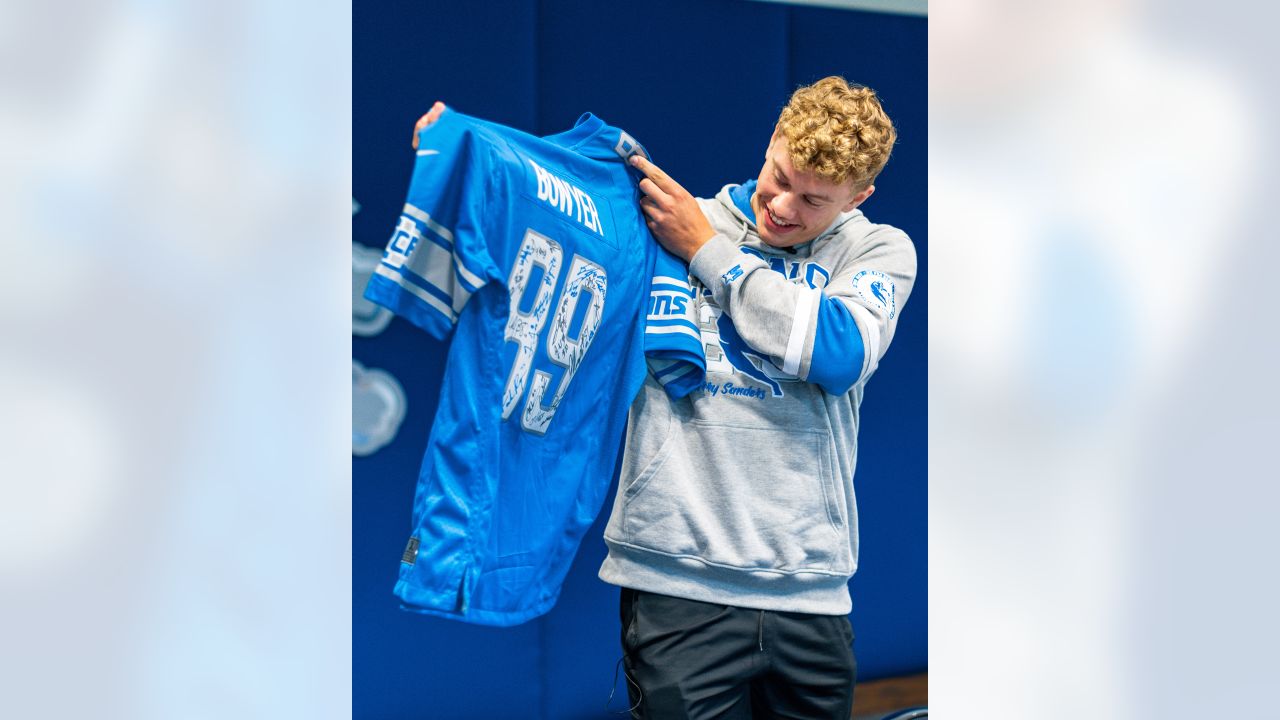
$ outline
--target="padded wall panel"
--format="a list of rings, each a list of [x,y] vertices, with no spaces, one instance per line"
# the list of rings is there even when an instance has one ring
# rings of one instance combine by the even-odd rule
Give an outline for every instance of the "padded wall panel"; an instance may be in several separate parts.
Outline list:
[[[545,133],[571,122],[586,108],[633,134],[650,150],[656,163],[698,196],[712,194],[727,182],[737,182],[756,175],[786,84],[786,8],[779,5],[731,0],[629,2],[577,0],[543,0],[540,12],[539,124]]]
[[[876,89],[898,130],[899,139],[887,168],[876,181],[877,191],[862,207],[872,221],[895,225],[910,234],[918,254],[919,276],[889,351],[864,394],[855,485],[858,500],[861,539],[860,568],[850,584],[855,606],[851,617],[855,630],[860,676],[867,679],[927,669],[927,323],[927,151],[926,20],[915,17],[815,8],[799,8],[792,10],[790,64],[794,85],[806,84],[833,73]]]

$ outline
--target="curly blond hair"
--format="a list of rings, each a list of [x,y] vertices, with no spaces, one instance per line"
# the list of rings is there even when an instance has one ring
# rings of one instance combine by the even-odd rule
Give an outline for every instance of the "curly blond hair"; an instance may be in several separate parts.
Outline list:
[[[792,163],[799,170],[813,172],[840,185],[853,178],[856,192],[871,184],[887,162],[896,139],[896,132],[873,89],[855,84],[851,85],[840,76],[830,76],[795,91],[779,116],[775,132],[787,139]]]

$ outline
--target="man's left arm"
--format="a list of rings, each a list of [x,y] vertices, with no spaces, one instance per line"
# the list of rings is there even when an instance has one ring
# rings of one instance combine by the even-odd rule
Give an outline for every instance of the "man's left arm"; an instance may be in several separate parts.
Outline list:
[[[635,157],[630,161],[647,176],[640,182],[642,208],[651,231],[667,249],[688,262],[693,272],[711,292],[722,310],[729,315],[743,341],[787,373],[817,384],[831,394],[842,394],[873,373],[892,339],[900,307],[905,303],[917,273],[914,247],[903,232],[887,226],[876,228],[855,257],[844,260],[821,289],[797,284],[771,269],[761,257],[741,251],[729,238],[716,234],[692,195],[647,159]]]
[[[786,278],[753,253],[745,252],[723,235],[716,235],[700,248],[689,266],[733,323],[744,342],[789,374],[818,385],[830,394],[842,394],[873,374],[893,337],[900,311],[912,288],[916,271],[916,255],[908,236],[894,228],[882,226],[860,242],[862,247],[856,256],[846,258],[837,266],[812,273],[813,286]]]

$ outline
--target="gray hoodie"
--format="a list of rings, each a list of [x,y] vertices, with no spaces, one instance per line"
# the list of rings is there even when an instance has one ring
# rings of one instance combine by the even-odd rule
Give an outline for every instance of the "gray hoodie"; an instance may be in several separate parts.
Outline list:
[[[679,400],[668,398],[652,370],[631,408],[619,487],[604,536],[609,552],[598,574],[612,584],[706,602],[780,611],[841,615],[852,609],[847,583],[858,565],[858,525],[853,485],[860,403],[865,385],[887,349],[916,275],[916,255],[910,239],[898,228],[870,223],[859,210],[841,215],[828,231],[788,253],[761,242],[748,203],[754,183],[725,186],[714,200],[697,200],[717,233],[689,263],[699,301],[700,330],[707,354],[708,376],[703,389]]]

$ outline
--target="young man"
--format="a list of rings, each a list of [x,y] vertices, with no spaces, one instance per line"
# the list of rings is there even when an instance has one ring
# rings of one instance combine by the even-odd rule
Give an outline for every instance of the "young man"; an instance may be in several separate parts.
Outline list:
[[[605,535],[609,553],[598,575],[621,588],[622,643],[634,718],[850,717],[855,673],[847,582],[856,569],[858,540],[853,484],[859,407],[865,385],[888,346],[917,272],[913,244],[901,230],[872,223],[856,208],[874,193],[873,181],[887,161],[897,134],[873,91],[831,76],[796,91],[781,113],[756,181],[724,187],[714,199],[697,199],[643,157],[632,161],[643,173],[641,206],[654,237],[687,263],[701,287],[700,328],[707,352],[708,377],[703,392],[671,401],[651,376],[632,406],[619,488]]]
[[[632,161],[644,174],[641,206],[653,234],[669,251],[687,261],[699,287],[700,330],[707,354],[707,381],[702,391],[680,400],[670,400],[652,373],[632,406],[619,488],[604,536],[610,551],[598,575],[621,588],[622,644],[633,718],[850,718],[855,669],[847,582],[856,569],[858,539],[853,484],[859,407],[865,385],[887,348],[916,275],[915,248],[897,228],[870,223],[856,208],[874,193],[873,181],[887,161],[897,135],[873,91],[831,76],[796,91],[779,117],[757,180],[724,187],[715,199],[696,199],[657,167],[639,156]],[[440,115],[439,102],[416,126],[415,133]]]

